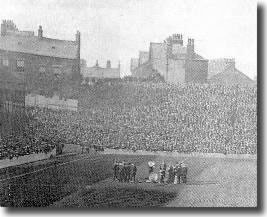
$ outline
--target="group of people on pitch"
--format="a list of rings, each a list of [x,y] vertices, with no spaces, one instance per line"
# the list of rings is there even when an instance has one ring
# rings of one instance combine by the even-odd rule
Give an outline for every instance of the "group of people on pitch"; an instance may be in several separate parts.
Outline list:
[[[160,165],[159,172],[159,178],[157,174],[157,173],[154,172],[155,168],[155,164],[154,162],[150,162],[148,163],[149,175],[148,182],[154,182],[171,184],[175,184],[186,183],[187,181],[187,167],[185,163],[184,162],[178,163],[177,163],[173,166],[172,164],[167,167],[166,163],[164,162]]]
[[[130,163],[124,162],[125,161],[120,162],[116,160],[115,160],[113,168],[114,175],[113,178],[114,181],[117,180],[120,182],[135,182],[136,180],[137,167],[136,166],[134,163]]]

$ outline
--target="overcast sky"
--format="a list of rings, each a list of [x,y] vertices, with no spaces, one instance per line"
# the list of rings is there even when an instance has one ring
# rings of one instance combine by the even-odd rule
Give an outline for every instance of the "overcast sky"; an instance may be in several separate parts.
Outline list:
[[[80,31],[82,40],[81,57],[86,60],[88,66],[94,65],[98,58],[100,65],[106,66],[106,60],[110,58],[112,66],[117,66],[118,62],[121,61],[122,75],[130,74],[130,57],[138,57],[138,50],[149,50],[149,42],[161,42],[168,36],[174,33],[182,33],[185,40],[190,37],[195,39],[195,46],[196,52],[208,59],[225,57],[228,58],[235,58],[237,68],[252,78],[256,75],[257,65],[257,31],[257,8],[256,1],[252,0],[223,0],[219,1],[209,0],[0,0],[0,19],[12,19],[21,30],[33,30],[37,33],[38,26],[42,24],[45,37],[49,37],[70,40],[75,40],[76,29]]]

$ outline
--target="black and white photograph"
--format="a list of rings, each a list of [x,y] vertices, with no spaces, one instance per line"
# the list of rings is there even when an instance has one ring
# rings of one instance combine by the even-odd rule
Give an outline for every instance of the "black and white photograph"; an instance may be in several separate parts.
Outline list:
[[[40,208],[55,209],[84,208],[95,210],[114,208],[118,209],[189,208],[255,208],[259,207],[258,194],[258,171],[259,137],[258,133],[257,38],[257,1],[250,0],[57,0],[0,0],[0,21],[1,25],[0,44],[0,208]]]

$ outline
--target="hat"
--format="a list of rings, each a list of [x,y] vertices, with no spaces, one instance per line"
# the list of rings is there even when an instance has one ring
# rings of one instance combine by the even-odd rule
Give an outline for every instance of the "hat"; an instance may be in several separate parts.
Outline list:
[[[151,168],[152,167],[155,165],[155,162],[153,161],[149,161],[148,164]]]

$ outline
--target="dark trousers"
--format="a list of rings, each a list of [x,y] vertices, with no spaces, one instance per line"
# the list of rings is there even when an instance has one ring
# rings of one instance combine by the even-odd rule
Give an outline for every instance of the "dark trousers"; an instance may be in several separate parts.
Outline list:
[[[136,179],[136,173],[133,173],[132,175],[132,179],[135,183]]]

